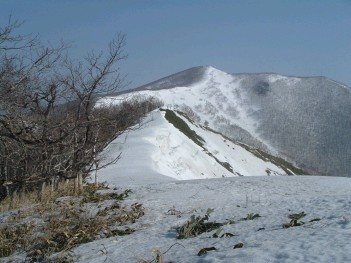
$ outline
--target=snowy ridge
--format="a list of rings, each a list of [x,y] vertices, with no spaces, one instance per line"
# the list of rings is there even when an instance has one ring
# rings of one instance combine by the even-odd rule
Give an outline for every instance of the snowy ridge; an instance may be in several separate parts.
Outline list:
[[[101,170],[101,180],[106,181],[114,185],[126,185],[136,183],[133,178],[138,178],[138,183],[149,183],[163,181],[167,181],[172,179],[182,180],[244,176],[277,175],[286,175],[286,173],[282,168],[263,158],[255,155],[242,146],[233,142],[219,134],[193,122],[178,113],[173,112],[188,125],[188,127],[204,140],[203,146],[200,146],[190,139],[187,136],[165,119],[165,110],[156,110],[148,115],[144,122],[141,129],[135,130],[126,135],[116,139],[106,150],[104,154],[108,160],[114,159],[120,153],[122,153],[121,159],[115,164],[113,164]],[[138,174],[141,170],[145,179],[141,182]]]

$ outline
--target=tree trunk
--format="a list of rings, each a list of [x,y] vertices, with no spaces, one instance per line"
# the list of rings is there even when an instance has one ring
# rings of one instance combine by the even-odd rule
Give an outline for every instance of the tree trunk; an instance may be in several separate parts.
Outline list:
[[[74,180],[74,193],[77,194],[79,190],[78,183],[79,179],[78,178],[78,174]]]
[[[95,186],[97,189],[98,185],[98,170],[99,162],[97,161],[95,161]]]
[[[46,185],[45,181],[43,181],[39,183],[39,185],[37,193],[37,199],[40,203],[42,200],[43,192],[44,192]]]
[[[20,200],[24,200],[25,198],[25,194],[26,184],[27,183],[23,182],[20,187],[19,192],[19,196]]]
[[[51,192],[54,192],[55,188],[55,179],[53,176],[51,179]]]
[[[78,176],[78,182],[79,192],[83,191],[83,177],[82,173],[79,173]]]
[[[95,171],[95,186],[97,189],[98,185],[98,179],[97,168]]]

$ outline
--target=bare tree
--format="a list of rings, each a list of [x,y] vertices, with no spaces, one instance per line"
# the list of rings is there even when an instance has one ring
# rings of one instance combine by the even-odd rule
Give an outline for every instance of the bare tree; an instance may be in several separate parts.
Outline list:
[[[99,154],[110,142],[137,123],[149,111],[160,106],[160,102],[150,98],[126,101],[119,104],[102,107],[95,107],[96,100],[105,94],[115,92],[123,86],[123,80],[118,67],[120,61],[127,57],[124,53],[125,41],[125,36],[120,34],[110,42],[106,53],[90,53],[81,62],[74,62],[67,57],[66,52],[67,46],[60,44],[56,47],[46,47],[41,44],[37,37],[15,35],[15,30],[21,23],[11,22],[0,30],[0,180],[10,194],[12,184],[24,191],[27,182],[33,182],[36,188],[39,182],[41,190],[43,183],[49,183],[53,185],[60,179],[76,179],[77,187],[82,187],[82,178],[90,172],[99,168]]]

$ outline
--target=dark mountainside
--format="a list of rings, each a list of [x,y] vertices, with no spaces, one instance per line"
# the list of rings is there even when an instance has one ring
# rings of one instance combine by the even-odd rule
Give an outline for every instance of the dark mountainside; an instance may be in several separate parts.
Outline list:
[[[173,74],[150,83],[139,87],[135,89],[132,90],[134,91],[145,90],[155,90],[168,89],[176,87],[181,87],[190,86],[200,81],[203,77],[206,71],[206,67],[200,66],[198,66]]]
[[[248,105],[254,105],[260,109],[252,114],[253,118],[259,122],[258,133],[284,156],[289,157],[305,167],[322,175],[336,175],[349,176],[351,165],[351,90],[324,77],[299,78],[297,82],[289,86],[285,80],[273,82],[268,81],[268,75],[245,76],[242,81],[242,89],[246,91],[250,100]]]
[[[232,86],[232,92],[241,95],[237,99],[242,101],[243,109],[247,112],[249,117],[257,122],[256,132],[259,136],[258,141],[266,142],[276,150],[281,157],[294,162],[302,168],[314,174],[338,176],[350,176],[351,160],[351,89],[341,84],[323,77],[288,77],[275,74],[264,73],[266,74],[230,74],[236,82],[240,81],[239,88]],[[207,73],[208,67],[195,67],[169,76],[140,87],[132,91],[170,89],[176,87],[189,87],[204,79]],[[221,131],[225,130],[226,135],[237,140],[236,131],[242,127],[222,127],[213,127]],[[221,88],[218,82],[211,80],[210,85]],[[253,140],[248,139],[245,143],[250,144]],[[256,142],[254,146],[261,147]],[[221,104],[216,106],[220,108]]]

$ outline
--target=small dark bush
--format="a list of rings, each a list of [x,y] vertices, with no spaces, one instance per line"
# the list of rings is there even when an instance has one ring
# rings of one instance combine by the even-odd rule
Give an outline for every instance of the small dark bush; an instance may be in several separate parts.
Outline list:
[[[166,112],[165,117],[173,126],[179,130],[189,138],[197,144],[202,147],[204,142],[204,140],[201,136],[197,135],[195,131],[191,130],[190,128],[185,121],[184,121],[179,117],[171,110],[165,109],[167,110],[163,110]]]

